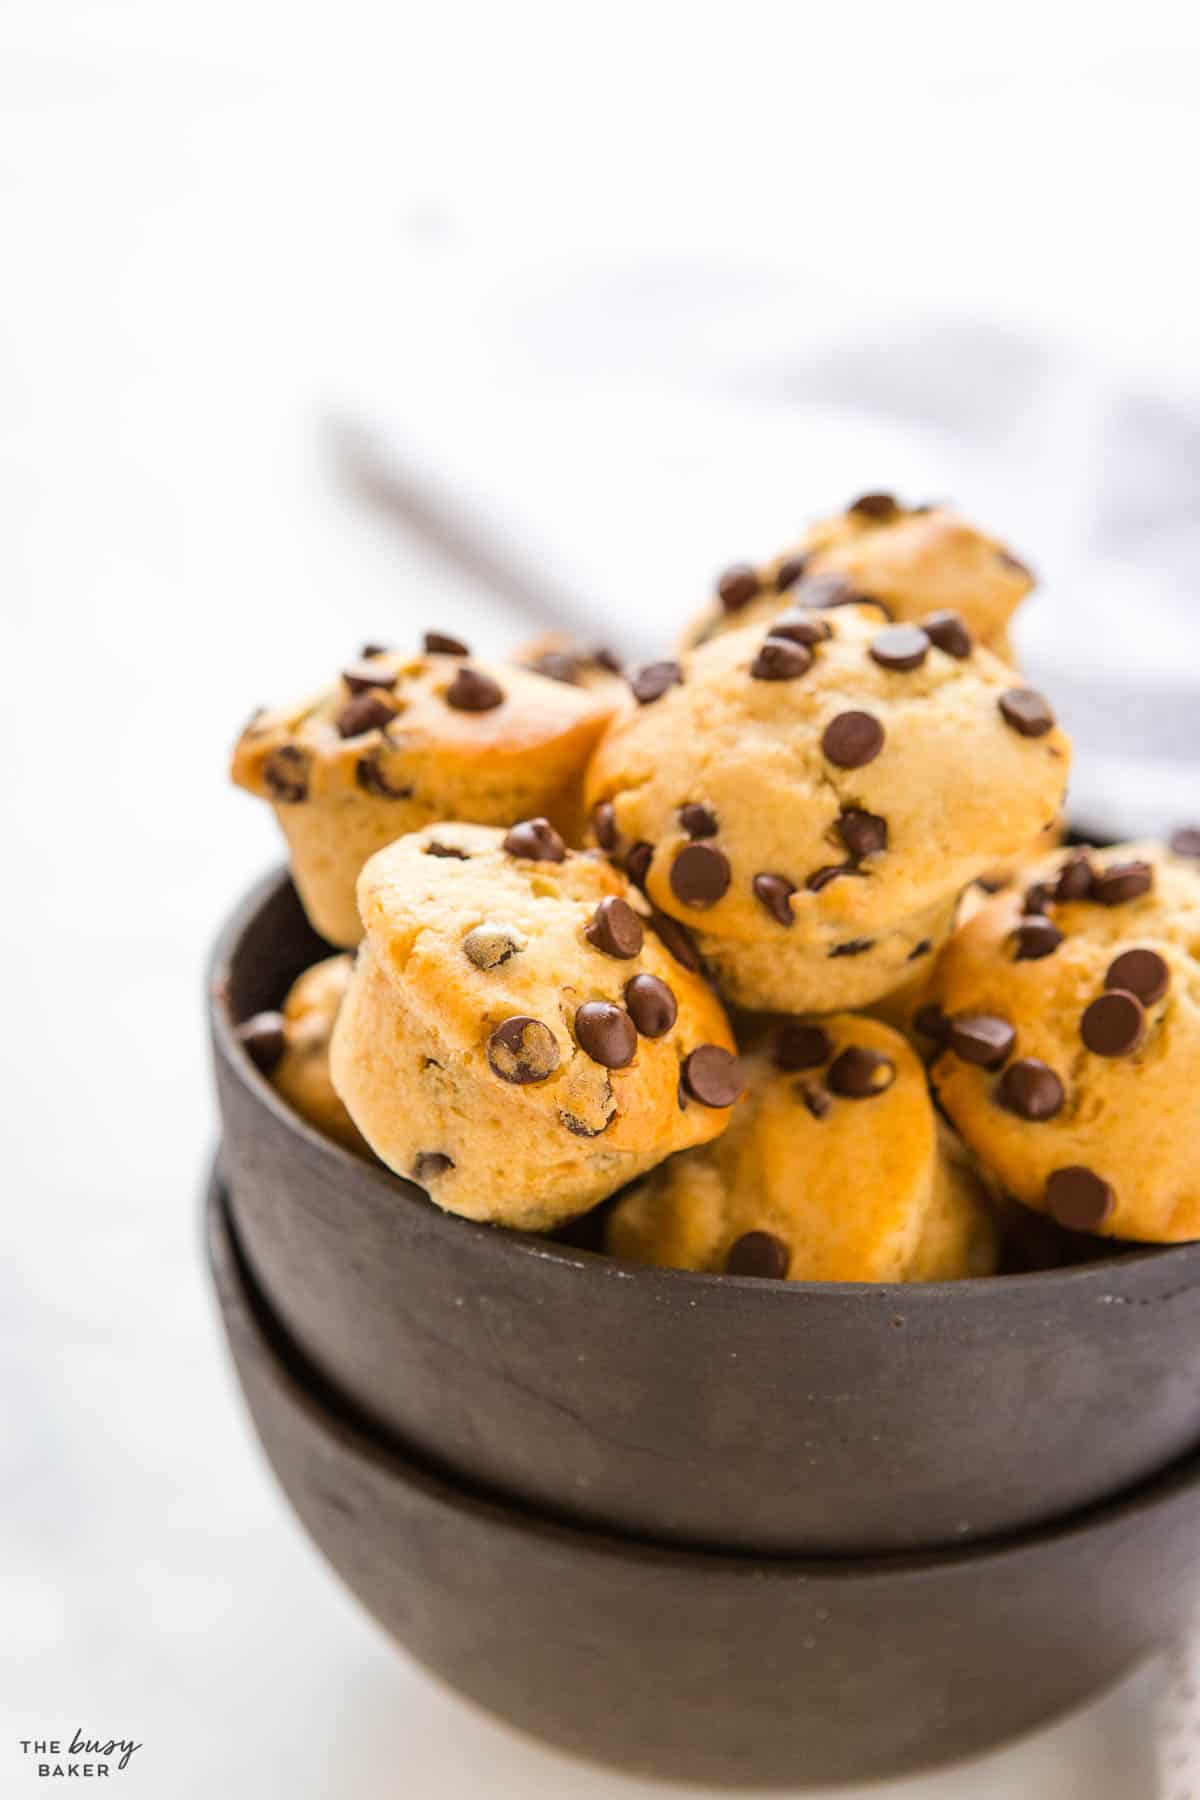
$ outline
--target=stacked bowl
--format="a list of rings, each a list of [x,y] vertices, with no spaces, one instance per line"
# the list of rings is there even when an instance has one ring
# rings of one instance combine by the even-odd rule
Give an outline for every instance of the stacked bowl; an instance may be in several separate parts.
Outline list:
[[[280,1001],[297,975],[327,953],[284,875],[250,894],[220,938],[211,977],[211,1022],[224,1143],[208,1202],[211,1257],[228,1337],[257,1429],[284,1488],[323,1553],[377,1618],[438,1675],[506,1719],[574,1752],[642,1773],[728,1785],[789,1786],[876,1778],[982,1751],[1100,1690],[1183,1625],[1200,1591],[1200,1244],[1106,1256],[1079,1266],[951,1283],[828,1285],[704,1275],[621,1263],[574,1242],[498,1230],[441,1212],[420,1189],[315,1131],[285,1105],[248,1056],[237,1026]]]

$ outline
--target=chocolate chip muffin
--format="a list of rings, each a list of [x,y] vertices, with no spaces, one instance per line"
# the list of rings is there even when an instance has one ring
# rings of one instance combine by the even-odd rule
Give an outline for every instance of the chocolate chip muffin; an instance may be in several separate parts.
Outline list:
[[[1063,821],[1057,818],[1048,823],[1022,851],[991,866],[961,893],[954,914],[954,927],[964,924],[995,893],[1028,882],[1032,865],[1062,843]],[[927,999],[935,958],[926,955],[913,963],[914,976],[867,1007],[873,1015],[912,1037],[914,1016]]]
[[[987,651],[912,624],[890,625],[871,607],[856,605],[825,612],[793,608],[769,625],[725,633],[678,662],[652,664],[632,678],[637,709],[613,722],[588,769],[592,832],[658,909],[692,928],[703,958],[731,1001],[750,1009],[829,1011],[868,1005],[908,982],[950,929],[959,891],[998,859],[1019,852],[1060,810],[1069,767],[1069,745],[1046,702]]]
[[[439,819],[458,818],[501,824],[543,813],[571,837],[578,833],[582,770],[624,686],[611,680],[607,692],[591,691],[525,668],[481,663],[459,641],[431,632],[422,655],[412,657],[371,644],[322,692],[298,704],[260,712],[248,724],[233,753],[233,781],[270,802],[288,841],[296,885],[313,926],[334,945],[353,946],[362,934],[354,894],[356,878],[367,857],[400,835]]]
[[[1015,855],[994,864],[976,882],[976,892],[983,898],[1021,882],[1032,863],[1049,854],[1061,844],[1064,834],[1064,820],[1055,818],[1042,827],[1030,843]],[[970,897],[964,895],[964,906]],[[975,908],[972,900],[970,910]]]
[[[937,1056],[932,1073],[939,1099],[962,1135],[1016,1199],[1074,1230],[1166,1244],[1200,1237],[1200,1173],[1195,1152],[1196,1095],[1200,1085],[1200,869],[1153,846],[1126,845],[1111,850],[1062,852],[1035,868],[1025,889],[996,896],[957,931],[940,958],[919,1024]]]
[[[288,992],[281,1012],[258,1013],[239,1028],[237,1035],[252,1059],[288,1104],[315,1129],[352,1150],[368,1155],[367,1146],[333,1088],[329,1065],[329,1042],[351,976],[354,958],[341,953],[317,963],[300,975]]]
[[[743,1085],[728,1022],[713,991],[673,953],[670,922],[659,936],[642,898],[599,854],[570,852],[545,818],[508,830],[447,822],[404,837],[368,861],[359,881],[359,898],[366,935],[332,1041],[334,1086],[371,1147],[392,1169],[424,1186],[438,1206],[471,1218],[534,1230],[549,1229],[595,1204],[674,1150],[704,1142],[723,1130]]]
[[[919,622],[950,635],[962,629],[1009,661],[1008,626],[1015,609],[1035,584],[1031,572],[996,540],[944,507],[903,508],[890,494],[866,494],[838,516],[813,525],[800,545],[763,567],[737,563],[720,576],[716,597],[684,632],[685,649],[727,630],[753,623],[766,627],[773,616],[795,604],[834,608],[857,596],[873,598],[894,620]],[[955,614],[961,626],[943,620],[945,612]]]
[[[630,704],[629,688],[624,679],[623,664],[614,651],[605,646],[584,645],[562,633],[546,633],[522,645],[514,652],[513,659],[518,665],[563,683],[602,693],[618,708]]]
[[[630,1260],[704,1272],[817,1281],[908,1282],[988,1274],[995,1268],[997,1240],[985,1194],[960,1150],[940,1131],[920,1061],[903,1038],[875,1020],[838,1014],[818,1021],[784,1022],[771,1045],[746,1057],[748,1091],[720,1139],[673,1157],[620,1198],[606,1223],[610,1253]]]

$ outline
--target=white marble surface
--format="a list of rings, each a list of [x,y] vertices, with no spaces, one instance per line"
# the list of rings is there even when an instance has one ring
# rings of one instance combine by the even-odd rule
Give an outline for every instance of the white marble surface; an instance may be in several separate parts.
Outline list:
[[[226,741],[252,703],[306,681],[344,644],[432,619],[486,638],[503,627],[493,605],[355,506],[330,479],[320,419],[372,383],[391,410],[388,345],[406,332],[406,278],[466,233],[475,250],[571,240],[712,253],[823,237],[844,276],[1036,316],[1099,341],[1200,367],[1190,209],[1196,57],[1157,25],[1133,51],[1095,26],[1083,65],[1074,32],[1045,23],[1033,56],[1012,8],[1001,44],[947,33],[879,9],[876,67],[860,69],[863,8],[840,23],[766,5],[742,25],[705,26],[696,9],[496,7],[321,8],[217,0],[192,9],[140,0],[9,0],[0,23],[0,641],[4,859],[3,1206],[0,1315],[0,1793],[42,1792],[17,1740],[85,1732],[140,1739],[123,1790],[164,1800],[291,1794],[296,1800],[635,1795],[640,1785],[563,1762],[468,1711],[391,1651],[308,1551],[255,1452],[221,1352],[200,1263],[197,1193],[214,1131],[200,1018],[204,946],[231,897],[277,852],[267,819],[221,784]],[[1153,1793],[1146,1675],[1083,1715],[978,1766],[876,1792],[918,1800],[1141,1800]],[[840,71],[822,92],[814,68]]]

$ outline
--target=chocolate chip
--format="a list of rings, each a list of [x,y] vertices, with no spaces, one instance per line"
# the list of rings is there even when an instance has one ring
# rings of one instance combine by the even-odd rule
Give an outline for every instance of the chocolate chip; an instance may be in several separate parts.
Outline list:
[[[593,947],[611,957],[627,960],[636,956],[643,947],[644,935],[642,923],[638,915],[624,899],[618,896],[607,896],[599,902],[589,922],[584,928],[584,936]]]
[[[812,652],[804,645],[783,637],[769,635],[759,649],[750,666],[749,673],[753,679],[776,682],[794,679],[804,674],[812,665]]]
[[[853,957],[866,953],[874,947],[876,940],[869,938],[861,938],[844,941],[831,947],[827,954],[829,958]]]
[[[738,563],[727,568],[718,579],[717,592],[725,611],[731,613],[739,611],[752,601],[760,591],[760,579],[755,567],[745,563]]]
[[[575,1014],[574,1029],[579,1045],[592,1060],[609,1069],[626,1068],[635,1058],[637,1046],[637,1031],[633,1020],[623,1008],[609,1002],[589,1001],[579,1007]]]
[[[436,840],[431,840],[424,847],[423,854],[436,858],[458,860],[464,862],[470,860],[470,853],[460,846],[448,845]]]
[[[832,638],[832,629],[826,621],[813,618],[802,611],[787,611],[777,616],[770,624],[769,637],[783,639],[811,649]]]
[[[1015,960],[1039,960],[1053,953],[1063,941],[1063,934],[1048,917],[1038,914],[1022,917],[1014,933],[1016,944]]]
[[[361,647],[359,652],[360,658],[367,659],[390,653],[389,646],[375,642],[366,642]]]
[[[776,922],[785,927],[791,927],[794,923],[794,917],[790,905],[790,897],[796,890],[795,884],[786,877],[775,873],[764,872],[756,875],[751,883],[755,897]]]
[[[434,631],[424,633],[423,646],[426,654],[443,654],[453,656],[464,657],[470,654],[468,646],[460,640],[452,636]]]
[[[827,1090],[817,1081],[806,1081],[797,1084],[797,1090],[807,1109],[813,1118],[819,1120],[825,1118],[832,1109],[832,1099]]]
[[[1055,716],[1047,700],[1035,690],[1028,688],[1013,688],[1000,695],[998,703],[1003,719],[1020,735],[1032,738],[1040,737],[1051,731],[1055,723]]]
[[[769,1232],[756,1230],[742,1235],[732,1245],[725,1260],[725,1273],[734,1276],[781,1280],[785,1278],[790,1261],[790,1250],[782,1240]]]
[[[1078,850],[1070,855],[1063,864],[1053,891],[1053,897],[1056,902],[1071,902],[1091,897],[1096,874],[1086,851]]]
[[[931,939],[925,938],[917,942],[909,952],[905,960],[911,963],[932,952],[933,944]]]
[[[615,675],[620,676],[623,670],[621,661],[612,650],[603,646],[594,649],[591,653],[591,661],[597,667]]]
[[[733,1106],[744,1090],[744,1081],[740,1064],[736,1056],[718,1045],[705,1044],[692,1051],[683,1063],[683,1077],[688,1093],[703,1105],[714,1108]]]
[[[886,850],[888,842],[888,822],[882,817],[858,808],[844,808],[835,823],[835,828],[852,857],[859,861]]]
[[[1145,1005],[1152,1005],[1161,1000],[1167,991],[1170,979],[1169,967],[1164,957],[1151,949],[1135,948],[1124,952],[1115,958],[1108,968],[1104,984],[1106,989],[1121,989],[1134,995]]]
[[[1053,1217],[1066,1229],[1086,1232],[1095,1231],[1108,1219],[1115,1207],[1115,1193],[1110,1184],[1084,1166],[1072,1165],[1055,1171],[1048,1180],[1045,1192],[1046,1203]]]
[[[649,923],[660,941],[674,959],[687,970],[693,973],[700,973],[704,964],[689,930],[680,922],[654,908]]]
[[[562,838],[543,816],[514,824],[503,840],[502,848],[509,854],[520,859],[541,862],[562,863],[566,856],[566,849]]]
[[[265,784],[272,798],[282,804],[300,803],[307,799],[311,766],[311,753],[297,745],[284,744],[271,752],[265,761],[263,775]]]
[[[773,1049],[773,1061],[780,1070],[795,1072],[824,1066],[833,1056],[833,1044],[827,1032],[820,1026],[797,1021],[788,1021],[778,1030]]]
[[[619,841],[619,832],[616,821],[615,809],[611,800],[600,801],[594,808],[591,817],[592,828],[598,844],[605,851],[611,853],[617,849]]]
[[[1031,885],[1026,891],[1023,901],[1023,911],[1026,916],[1040,915],[1045,913],[1048,905],[1054,896],[1051,887],[1042,881]]]
[[[908,622],[890,626],[876,635],[869,647],[869,655],[881,667],[894,672],[910,672],[916,669],[926,660],[930,647],[930,640],[920,627]]]
[[[878,602],[872,601],[843,576],[831,572],[806,577],[801,583],[796,595],[797,603],[804,606],[827,610],[849,605],[868,604],[877,605],[886,616],[891,617],[890,609]]]
[[[828,761],[841,768],[859,768],[873,761],[881,751],[885,736],[883,724],[872,714],[857,709],[837,714],[825,728],[822,739],[822,751]]]
[[[624,989],[624,998],[628,1012],[639,1034],[648,1038],[657,1038],[669,1031],[676,1021],[678,1008],[674,993],[663,980],[648,974],[640,974],[631,978]]]
[[[671,686],[678,684],[682,685],[683,677],[680,665],[673,661],[659,661],[644,666],[636,672],[630,683],[632,691],[638,703],[644,705],[654,702],[665,694]]]
[[[1014,1028],[1005,1019],[982,1013],[961,1013],[951,1019],[947,1045],[964,1062],[987,1069],[999,1069],[1012,1052],[1017,1037]]]
[[[340,736],[344,739],[358,737],[372,730],[381,729],[395,717],[397,709],[395,704],[379,691],[358,693],[345,703],[336,716],[335,723]]]
[[[699,803],[688,803],[680,808],[678,817],[680,824],[691,840],[700,840],[715,837],[718,832],[718,823],[716,815],[707,807]]]
[[[920,1034],[939,1044],[943,1044],[948,1037],[950,1022],[940,1005],[930,1002],[919,1007],[913,1015],[913,1027]]]
[[[840,876],[851,876],[856,873],[852,864],[836,864],[821,867],[806,877],[805,886],[810,892],[819,893]]]
[[[921,627],[932,643],[946,654],[957,660],[964,660],[972,654],[973,640],[965,622],[958,613],[947,609],[940,609],[929,614],[921,622]]]
[[[355,777],[358,785],[365,792],[379,798],[396,799],[411,798],[413,791],[411,785],[392,782],[384,771],[381,761],[382,746],[376,746],[359,758],[355,768]]]
[[[503,965],[525,945],[525,940],[505,925],[484,921],[467,933],[462,942],[463,951],[475,967],[487,970]]]
[[[492,1032],[487,1045],[488,1061],[495,1074],[507,1082],[522,1085],[544,1081],[557,1067],[560,1059],[557,1043],[549,1027],[537,1019],[524,1015],[514,1015],[506,1020]]]
[[[565,651],[548,650],[538,655],[526,666],[533,672],[567,685],[578,685],[580,678],[580,664],[578,658]]]
[[[860,1046],[849,1046],[836,1057],[827,1071],[826,1080],[830,1089],[841,1097],[858,1098],[874,1097],[884,1092],[892,1085],[896,1075],[895,1064],[885,1054]]]
[[[412,1179],[423,1185],[430,1180],[455,1168],[455,1163],[449,1155],[437,1151],[417,1153],[412,1172]]]
[[[807,565],[807,558],[803,555],[798,554],[787,558],[780,562],[774,573],[774,585],[777,595],[787,591],[801,579]]]
[[[1091,895],[1099,903],[1110,906],[1125,903],[1148,894],[1153,885],[1153,870],[1151,865],[1142,861],[1132,861],[1125,863],[1112,865],[1096,874]]]
[[[681,903],[697,909],[706,909],[719,901],[729,887],[731,876],[730,864],[724,853],[708,843],[695,843],[684,847],[675,857],[670,874],[671,887]]]
[[[398,677],[398,672],[390,672],[367,660],[346,667],[342,671],[342,679],[352,695],[362,694],[372,688],[390,689],[395,687]]]
[[[444,696],[446,703],[452,708],[469,712],[483,712],[499,706],[504,701],[504,694],[499,684],[488,675],[468,665],[462,665],[457,671]]]
[[[653,846],[643,840],[635,843],[628,852],[625,859],[625,871],[628,877],[639,889],[643,889],[648,875],[653,856]]]
[[[240,1045],[260,1072],[268,1075],[282,1058],[286,1047],[285,1020],[278,1011],[263,1011],[251,1017],[237,1027],[234,1034]]]
[[[1137,1048],[1145,1034],[1146,1025],[1144,1008],[1135,994],[1114,988],[1092,1001],[1082,1015],[1080,1030],[1085,1047],[1094,1054],[1110,1058],[1128,1055]]]
[[[1176,829],[1171,835],[1169,841],[1169,848],[1176,856],[1190,858],[1200,858],[1200,826],[1187,826]]]
[[[848,513],[855,514],[875,520],[884,521],[893,519],[900,509],[894,496],[886,492],[872,492],[863,495],[852,502],[846,509]]]
[[[1065,1100],[1065,1089],[1057,1073],[1044,1062],[1033,1058],[1017,1059],[1006,1069],[997,1087],[997,1099],[1007,1110],[1028,1121],[1039,1122],[1053,1118],[1060,1110]]]
[[[558,1115],[559,1121],[569,1132],[576,1136],[589,1139],[598,1137],[606,1132],[616,1116],[615,1107],[613,1111],[601,1126],[593,1126],[565,1109],[559,1109]]]

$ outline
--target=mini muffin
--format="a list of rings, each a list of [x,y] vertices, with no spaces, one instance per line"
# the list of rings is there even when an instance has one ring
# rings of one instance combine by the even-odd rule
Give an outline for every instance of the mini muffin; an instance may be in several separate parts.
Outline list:
[[[583,646],[565,633],[546,633],[522,645],[514,652],[513,659],[517,665],[566,684],[605,694],[617,709],[630,704],[629,689],[624,679],[622,663],[611,649],[601,646]]]
[[[869,606],[847,606],[828,613],[793,608],[770,625],[723,634],[679,662],[654,664],[632,678],[637,709],[613,722],[589,766],[587,788],[594,836],[659,908],[693,928],[703,957],[730,1000],[747,1009],[828,1011],[865,1006],[914,979],[916,965],[949,933],[959,891],[999,859],[1020,851],[1060,811],[1069,767],[1069,745],[1046,702],[959,627],[953,634],[887,623]]]
[[[746,1057],[747,1096],[735,1109],[729,1130],[708,1145],[676,1155],[619,1199],[607,1222],[607,1248],[617,1257],[674,1268],[809,1281],[894,1282],[954,1279],[993,1272],[998,1244],[985,1193],[962,1152],[937,1121],[920,1061],[902,1037],[877,1021],[839,1014],[819,1022],[796,1020],[783,1023],[772,1045]]]
[[[990,867],[960,894],[953,916],[955,927],[962,925],[994,894],[1028,880],[1031,866],[1060,844],[1063,836],[1063,822],[1057,818],[1048,823],[1022,851]],[[933,969],[933,957],[923,957],[912,966],[919,972],[868,1007],[873,1014],[911,1037],[914,1032],[914,1017],[927,1000]],[[920,1048],[927,1048],[917,1033]]]
[[[1033,863],[1045,857],[1062,843],[1064,832],[1064,821],[1056,817],[1040,829],[1031,842],[1015,855],[998,862],[977,879],[976,892],[982,897],[1021,883]],[[968,895],[964,895],[964,907],[967,911],[974,910],[974,900]],[[960,909],[959,922],[963,922],[963,909]]]
[[[1167,855],[1159,847],[1134,844],[1106,850],[1062,852],[1035,868],[1027,888],[994,897],[956,932],[940,958],[918,1025],[938,1054],[932,1071],[938,1098],[964,1138],[1016,1199],[1053,1217],[1067,1229],[1164,1244],[1200,1237],[1200,1171],[1195,1152],[1200,1065],[1200,866]]]
[[[712,990],[667,947],[669,941],[687,956],[684,934],[656,935],[641,897],[596,853],[571,853],[544,818],[509,830],[447,823],[405,837],[370,859],[359,880],[359,898],[366,935],[334,1035],[331,1067],[335,1087],[368,1143],[390,1168],[424,1186],[438,1206],[477,1220],[543,1231],[581,1213],[674,1150],[706,1141],[724,1129],[742,1084],[729,1024]]]
[[[354,958],[341,953],[317,963],[300,975],[290,988],[281,1013],[260,1013],[241,1026],[237,1035],[253,1059],[285,1101],[316,1130],[355,1151],[368,1155],[367,1146],[333,1088],[329,1066],[329,1045],[334,1024],[351,977]]]
[[[618,682],[596,693],[526,669],[474,662],[456,640],[429,633],[424,654],[410,657],[371,645],[324,691],[296,705],[260,712],[249,722],[234,751],[233,781],[271,802],[288,842],[297,889],[314,928],[333,944],[353,947],[362,936],[354,885],[366,858],[398,836],[440,819],[463,818],[502,825],[532,814],[545,814],[571,836],[577,833],[583,767],[615,704]]]
[[[922,622],[947,610],[960,616],[971,635],[1009,661],[1008,624],[1016,608],[1035,584],[1031,572],[1000,543],[944,507],[903,508],[888,494],[867,494],[839,515],[812,526],[801,545],[760,569],[747,564],[734,565],[720,577],[717,596],[686,629],[685,649],[723,631],[754,623],[766,627],[773,616],[793,604],[835,607],[857,596],[873,599],[895,619]]]

